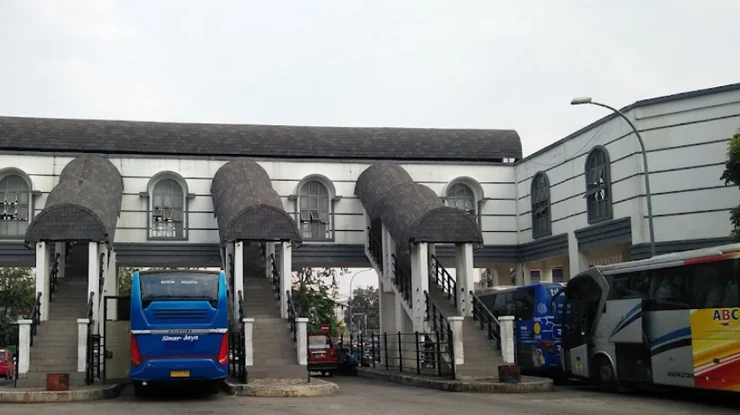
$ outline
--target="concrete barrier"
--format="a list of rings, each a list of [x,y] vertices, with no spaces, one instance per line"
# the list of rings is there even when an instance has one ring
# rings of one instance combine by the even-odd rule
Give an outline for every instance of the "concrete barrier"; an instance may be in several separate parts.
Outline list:
[[[125,385],[123,384],[117,384],[113,385],[105,385],[71,389],[66,391],[46,391],[40,388],[36,389],[28,389],[22,388],[18,389],[5,387],[0,389],[0,403],[50,403],[73,402],[102,400],[115,398],[120,394]]]
[[[223,383],[223,390],[228,394],[234,396],[269,397],[314,397],[336,395],[339,391],[339,386],[334,383],[319,379],[312,378],[310,383],[303,379],[256,379],[251,381],[247,384],[240,384],[232,383],[228,381]]]
[[[452,392],[485,393],[528,393],[549,392],[553,390],[554,383],[551,379],[526,376],[521,376],[521,382],[517,384],[499,382],[498,379],[471,379],[457,380],[426,377],[369,368],[358,368],[358,376],[397,383],[405,385]]]

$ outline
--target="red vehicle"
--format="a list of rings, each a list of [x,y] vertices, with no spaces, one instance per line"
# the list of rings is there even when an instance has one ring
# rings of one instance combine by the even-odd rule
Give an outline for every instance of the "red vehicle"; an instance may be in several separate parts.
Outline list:
[[[332,377],[338,368],[339,362],[337,354],[336,344],[329,333],[329,327],[325,324],[322,328],[322,333],[308,335],[308,349],[307,353],[308,365],[308,370],[314,372],[321,372],[324,376],[328,375]]]
[[[14,377],[14,367],[13,356],[10,350],[4,348],[0,348],[0,378],[6,379],[10,379]]]

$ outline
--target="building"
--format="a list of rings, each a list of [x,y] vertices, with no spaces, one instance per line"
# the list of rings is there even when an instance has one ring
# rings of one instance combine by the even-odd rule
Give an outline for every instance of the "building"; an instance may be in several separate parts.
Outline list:
[[[243,275],[248,258],[260,262],[285,292],[292,269],[300,267],[375,267],[380,273],[384,329],[425,331],[421,293],[428,289],[429,261],[456,270],[457,289],[464,293],[474,288],[474,268],[483,269],[493,285],[566,280],[588,266],[646,257],[650,252],[639,144],[627,123],[614,115],[609,115],[523,159],[519,135],[513,130],[461,130],[306,127],[164,123],[0,117],[0,265],[36,266],[37,291],[48,291],[50,272],[60,262],[76,260],[88,277],[88,292],[115,294],[115,266],[221,266],[232,275]],[[729,240],[729,211],[737,202],[737,189],[720,181],[728,140],[740,126],[740,83],[635,102],[622,110],[642,132],[648,152],[657,250],[661,253],[723,244]],[[468,293],[459,297],[455,307],[463,317],[470,314]],[[409,320],[399,317],[388,294],[398,297]],[[43,296],[42,320],[49,319],[49,296]],[[406,274],[409,283],[398,288],[396,274]],[[244,287],[238,278],[233,280],[235,292]],[[286,318],[287,302],[282,298],[281,315]]]

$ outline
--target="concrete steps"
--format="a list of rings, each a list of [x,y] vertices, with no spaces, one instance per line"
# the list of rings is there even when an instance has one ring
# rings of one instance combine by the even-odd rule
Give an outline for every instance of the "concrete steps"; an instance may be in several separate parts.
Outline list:
[[[249,379],[271,378],[275,379],[286,378],[304,379],[308,376],[306,367],[298,364],[296,349],[290,329],[290,323],[281,317],[279,302],[272,286],[272,280],[265,277],[264,261],[261,252],[255,247],[245,247],[244,282],[244,304],[246,317],[255,318],[253,332],[254,366],[247,368]]]

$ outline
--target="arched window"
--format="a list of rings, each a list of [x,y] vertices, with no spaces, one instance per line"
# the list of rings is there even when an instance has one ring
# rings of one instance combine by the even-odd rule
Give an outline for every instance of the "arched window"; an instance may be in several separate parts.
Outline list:
[[[610,162],[608,154],[604,147],[599,146],[592,149],[587,157],[585,166],[586,188],[586,192],[584,197],[587,201],[587,211],[588,223],[593,223],[607,220],[612,218],[612,202],[610,168]]]
[[[23,238],[30,221],[32,205],[31,202],[31,190],[28,182],[21,175],[11,173],[0,177],[0,202],[2,205],[0,208],[0,238],[12,239]]]
[[[530,196],[531,200],[532,224],[532,233],[534,238],[551,235],[551,212],[550,189],[549,181],[547,175],[543,172],[539,172],[532,178]]]
[[[305,183],[300,187],[298,202],[298,208],[301,230],[303,238],[310,240],[322,240],[331,239],[330,224],[330,195],[325,185],[318,181],[313,180]]]
[[[170,178],[164,178],[159,180],[151,187],[150,206],[150,238],[178,239],[182,239],[186,237],[185,232],[185,206],[186,196],[182,186],[176,181]]]
[[[447,205],[453,207],[464,210],[475,217],[477,212],[475,194],[471,188],[465,184],[461,183],[456,183],[448,188],[446,197]]]

